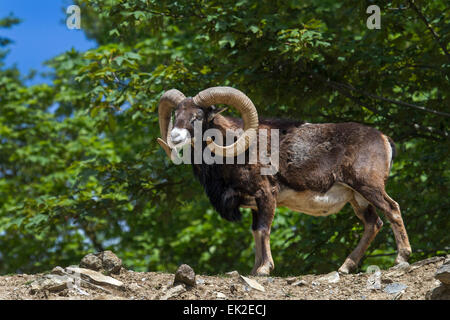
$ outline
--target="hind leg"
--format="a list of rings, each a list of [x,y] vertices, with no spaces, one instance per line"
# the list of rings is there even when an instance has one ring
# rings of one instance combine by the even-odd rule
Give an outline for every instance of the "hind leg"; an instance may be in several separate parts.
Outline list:
[[[342,273],[348,273],[356,269],[360,260],[371,243],[383,225],[383,223],[376,213],[375,207],[371,205],[366,201],[358,195],[354,195],[356,199],[351,200],[350,202],[357,217],[363,222],[364,226],[364,233],[357,246],[351,253],[347,258],[342,266],[337,270]]]
[[[365,187],[361,187],[358,191],[372,204],[379,209],[383,211],[386,217],[390,222],[396,241],[398,253],[397,257],[395,261],[396,264],[407,261],[411,253],[411,248],[408,237],[401,214],[400,208],[397,202],[390,198],[385,191],[384,188]]]

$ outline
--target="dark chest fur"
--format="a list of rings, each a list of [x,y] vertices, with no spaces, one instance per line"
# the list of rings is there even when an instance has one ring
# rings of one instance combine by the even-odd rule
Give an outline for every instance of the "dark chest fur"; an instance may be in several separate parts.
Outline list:
[[[225,219],[231,221],[237,221],[241,219],[241,214],[239,208],[241,204],[241,196],[239,192],[233,188],[224,176],[223,165],[218,165],[214,164],[210,165],[204,164],[193,165],[193,173],[202,185],[211,203],[217,212]]]

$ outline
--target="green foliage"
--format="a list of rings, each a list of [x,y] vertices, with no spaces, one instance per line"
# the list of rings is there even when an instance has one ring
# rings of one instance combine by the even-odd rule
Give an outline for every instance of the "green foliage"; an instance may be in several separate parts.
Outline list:
[[[396,141],[398,152],[387,190],[400,204],[413,249],[413,260],[447,252],[449,244],[449,118],[449,14],[444,1],[415,1],[437,35],[437,39],[414,9],[398,9],[403,2],[385,1],[381,3],[382,18],[380,30],[367,30],[365,11],[370,2],[308,0],[304,1],[232,1],[80,0],[83,31],[99,45],[88,52],[69,51],[46,62],[53,70],[52,85],[25,86],[18,70],[6,68],[0,62],[0,273],[44,271],[55,265],[75,264],[85,254],[94,250],[111,249],[121,257],[127,267],[137,270],[173,271],[180,263],[189,263],[197,272],[215,274],[236,269],[242,272],[250,271],[253,261],[253,240],[250,232],[251,214],[244,209],[242,223],[227,223],[214,212],[189,167],[170,164],[155,139],[159,136],[157,103],[162,92],[174,87],[191,96],[203,89],[216,85],[228,85],[238,88],[251,97],[262,116],[302,119],[311,122],[333,122],[356,121],[377,127]],[[362,233],[362,225],[347,206],[341,213],[327,218],[317,218],[278,208],[272,231],[272,249],[276,267],[275,274],[294,274],[330,271],[337,268],[356,245]],[[367,252],[361,268],[373,263],[388,267],[394,260],[395,242],[387,220],[385,226]],[[18,20],[10,16],[0,21],[0,27],[10,27]],[[10,42],[0,37],[0,49]]]

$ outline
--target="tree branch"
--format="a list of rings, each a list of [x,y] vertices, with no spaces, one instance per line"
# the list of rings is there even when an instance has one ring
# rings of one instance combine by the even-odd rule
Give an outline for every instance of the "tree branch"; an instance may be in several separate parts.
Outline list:
[[[365,92],[354,89],[358,92],[370,97],[380,100],[388,102],[399,105],[407,106],[413,108],[427,112],[439,115],[450,117],[450,114],[445,112],[438,111],[419,106],[409,103],[397,100],[395,100],[391,99]]]
[[[443,116],[450,117],[450,113],[438,111],[413,104],[397,100],[387,98],[370,93],[357,89],[350,85],[333,81],[328,78],[328,79],[315,73],[311,73],[312,76],[324,82],[337,89],[341,92],[343,92],[338,89],[345,89],[351,91],[353,91],[365,96],[379,100],[399,105],[414,108],[423,111]]]
[[[432,27],[426,18],[422,13],[419,8],[415,5],[414,0],[408,0],[408,1],[410,5],[414,10],[423,22],[424,22],[428,29],[431,33],[440,47],[441,47],[448,59],[450,59],[450,55],[445,46],[443,45],[439,36]]]
[[[381,115],[387,119],[394,121],[392,117],[387,114],[382,114],[367,104],[362,102],[359,98],[351,94],[351,91],[354,91],[368,97],[373,98],[377,98],[381,100],[393,103],[410,105],[410,104],[400,101],[393,100],[378,96],[365,92],[359,90],[350,85],[333,81],[320,75],[316,73],[311,71],[310,73],[312,77],[316,78],[325,83],[324,84],[337,91],[341,94],[348,98],[358,105],[366,108],[375,114]],[[429,127],[425,127],[416,123],[413,123],[413,128],[422,130],[428,132],[432,134],[438,134],[445,138],[444,139],[448,137],[448,132],[438,130],[434,128]],[[425,108],[420,110],[439,114],[442,113],[447,116],[450,116],[450,114],[429,109]],[[440,140],[432,136],[420,135],[422,137],[435,139]],[[412,105],[411,106],[422,108],[422,107]]]

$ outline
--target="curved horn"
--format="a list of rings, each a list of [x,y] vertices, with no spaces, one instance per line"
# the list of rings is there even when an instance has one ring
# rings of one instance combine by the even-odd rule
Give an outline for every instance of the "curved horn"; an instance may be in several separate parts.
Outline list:
[[[215,143],[209,138],[207,139],[208,146],[215,154],[226,157],[239,155],[247,150],[252,142],[256,137],[256,132],[259,124],[257,111],[253,103],[245,94],[238,90],[230,87],[213,87],[202,91],[193,98],[195,104],[203,108],[208,107],[214,104],[226,104],[234,107],[241,113],[244,123],[244,133],[240,136],[236,142],[228,146],[220,146]]]
[[[170,137],[170,132],[169,132],[172,128],[171,112],[181,101],[185,99],[185,95],[177,89],[171,89],[163,94],[160,99],[158,107],[159,125],[162,138],[157,139],[158,142],[165,151],[169,158],[171,159],[171,153],[173,146]]]

